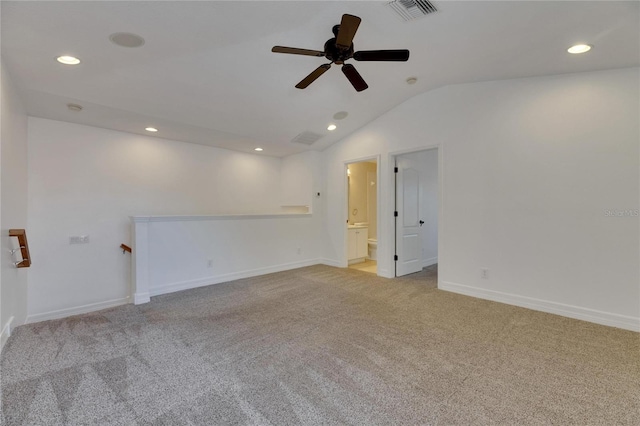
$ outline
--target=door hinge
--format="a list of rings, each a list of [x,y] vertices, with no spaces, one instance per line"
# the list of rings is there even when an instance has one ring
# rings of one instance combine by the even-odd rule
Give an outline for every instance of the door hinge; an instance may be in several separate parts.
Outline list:
[[[394,167],[394,173],[398,173],[399,169],[398,171],[398,167]]]
[[[394,217],[398,217],[398,211],[394,211]]]
[[[398,261],[398,256],[396,255],[394,255],[394,261]]]

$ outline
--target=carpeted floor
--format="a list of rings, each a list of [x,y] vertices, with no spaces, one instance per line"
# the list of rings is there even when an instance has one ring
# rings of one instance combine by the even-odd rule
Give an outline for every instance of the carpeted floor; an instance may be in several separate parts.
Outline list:
[[[148,305],[128,305],[100,312],[18,327],[2,353],[2,394],[4,425],[203,425],[256,424],[263,425],[324,424],[370,425],[385,424],[485,425],[489,424],[640,425],[640,338],[634,333],[436,290],[435,267],[405,278],[390,280],[354,270],[315,266],[156,297]]]

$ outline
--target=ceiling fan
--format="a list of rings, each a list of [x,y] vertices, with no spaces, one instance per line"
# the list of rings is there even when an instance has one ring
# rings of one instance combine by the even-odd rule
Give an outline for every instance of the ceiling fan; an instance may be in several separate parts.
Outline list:
[[[271,52],[321,57],[325,57],[332,62],[321,65],[298,83],[295,87],[303,90],[328,70],[334,63],[342,66],[342,71],[358,93],[369,87],[352,64],[345,64],[345,61],[352,58],[357,61],[407,61],[409,57],[409,50],[375,50],[354,52],[354,46],[352,42],[362,18],[344,13],[340,24],[334,26],[332,30],[335,37],[328,40],[324,46],[324,51],[295,48],[280,46],[274,46]]]

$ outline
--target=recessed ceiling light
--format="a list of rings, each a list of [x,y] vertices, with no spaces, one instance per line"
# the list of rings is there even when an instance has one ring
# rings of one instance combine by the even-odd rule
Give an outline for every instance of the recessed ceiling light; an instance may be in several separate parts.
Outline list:
[[[334,124],[330,124],[327,128],[327,130],[332,131],[336,129],[338,127]]]
[[[56,60],[60,63],[67,65],[76,65],[80,63],[81,61],[77,58],[72,56],[64,55],[56,58]]]
[[[579,44],[572,46],[567,50],[569,53],[576,54],[584,53],[589,51],[593,47],[590,45],[582,44]]]
[[[333,118],[337,120],[341,120],[347,117],[348,116],[348,112],[344,111],[342,111],[335,113],[333,116]]]
[[[122,47],[132,48],[139,47],[145,44],[145,40],[140,36],[136,34],[123,32],[115,33],[109,36],[110,41],[115,44]]]
[[[417,78],[415,77],[410,77],[406,79],[407,84],[411,85],[416,83],[417,82]]]
[[[70,103],[66,105],[70,111],[78,112],[82,110],[83,108],[82,106],[77,104],[72,103]]]
[[[259,147],[255,148],[254,150],[259,152],[262,151],[263,151],[263,149]]]
[[[158,132],[158,129],[153,127],[146,127],[145,130],[149,132]]]

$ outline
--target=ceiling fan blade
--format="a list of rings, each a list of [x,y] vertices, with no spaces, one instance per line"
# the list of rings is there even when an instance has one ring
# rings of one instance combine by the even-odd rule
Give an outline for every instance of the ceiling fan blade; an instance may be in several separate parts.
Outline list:
[[[325,53],[321,51],[305,49],[295,48],[280,46],[274,46],[271,51],[275,53],[281,53],[292,54],[312,56],[321,57],[325,56]]]
[[[368,86],[361,76],[357,71],[353,65],[349,64],[342,65],[342,71],[351,83],[355,89],[359,92],[364,90],[368,88]]]
[[[358,51],[353,54],[353,59],[360,61],[407,61],[409,57],[409,50],[373,50],[369,51]]]
[[[331,64],[323,64],[298,83],[295,87],[299,89],[303,89],[307,87],[318,78],[325,72],[331,68]]]
[[[345,14],[342,17],[342,19],[338,33],[336,37],[336,44],[338,48],[345,49],[350,49],[353,39],[360,24],[361,18],[353,15]]]

